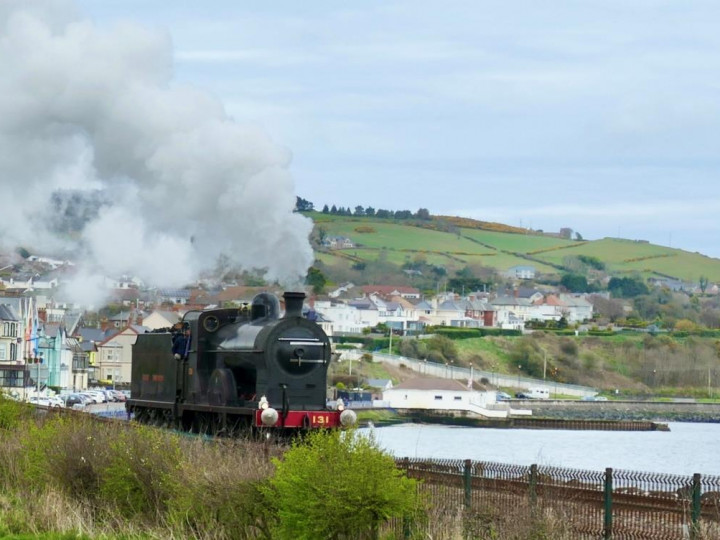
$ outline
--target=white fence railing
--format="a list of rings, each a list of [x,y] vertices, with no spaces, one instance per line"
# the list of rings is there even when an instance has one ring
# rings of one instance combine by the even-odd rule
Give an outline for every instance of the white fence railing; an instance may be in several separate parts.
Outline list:
[[[486,378],[488,383],[496,387],[507,387],[520,389],[545,388],[554,394],[561,394],[578,397],[592,396],[598,393],[597,389],[585,386],[562,383],[551,380],[546,380],[473,369],[472,376],[476,382]],[[391,355],[384,353],[372,352],[373,362],[384,362],[396,366],[403,366],[420,374],[441,378],[447,378],[467,381],[471,375],[471,369],[450,364],[444,364],[396,355]],[[346,349],[342,351],[339,361],[344,362],[358,361],[368,351]]]

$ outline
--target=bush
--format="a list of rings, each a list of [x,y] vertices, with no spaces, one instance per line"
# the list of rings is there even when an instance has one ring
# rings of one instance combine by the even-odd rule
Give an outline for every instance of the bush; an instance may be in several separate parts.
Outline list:
[[[277,509],[276,538],[315,540],[319,538],[375,538],[380,524],[392,518],[408,516],[416,510],[418,501],[415,481],[407,478],[396,466],[393,458],[381,450],[374,439],[361,436],[355,431],[312,432],[303,442],[296,442],[285,454],[283,460],[274,460],[277,470],[266,491],[267,498],[274,501]]]
[[[564,338],[560,340],[560,344],[559,346],[561,351],[565,354],[569,356],[574,357],[578,355],[578,347],[577,343],[573,340],[568,339]]]
[[[29,423],[26,431],[21,435],[22,452],[24,456],[23,469],[28,489],[39,492],[48,485],[77,498],[91,497],[96,495],[100,484],[100,471],[107,457],[106,453],[109,442],[102,427],[88,419],[79,419],[55,416],[40,424]]]
[[[164,511],[168,497],[177,486],[173,484],[174,473],[179,466],[181,459],[177,436],[146,426],[141,426],[133,430],[121,430],[110,444],[110,450],[106,466],[102,470],[100,493],[108,500],[114,503],[123,516],[131,516],[144,513],[154,514],[159,511]]]
[[[23,404],[7,398],[0,392],[0,431],[5,430],[12,430],[16,428],[24,417],[26,417],[29,413],[29,408]]]

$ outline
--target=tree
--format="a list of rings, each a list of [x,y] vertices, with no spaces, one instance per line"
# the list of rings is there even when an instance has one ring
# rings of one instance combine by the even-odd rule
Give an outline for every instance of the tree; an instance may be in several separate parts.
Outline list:
[[[317,228],[318,238],[319,243],[322,245],[327,237],[327,230],[323,227],[322,226]]]
[[[588,284],[587,280],[584,276],[576,274],[564,274],[561,279],[560,284],[566,289],[571,292],[576,292],[580,293],[588,291]]]
[[[354,215],[359,216],[364,216],[365,214],[365,209],[360,205],[355,206]]]
[[[324,214],[328,214],[329,212],[329,208],[327,204],[326,203],[323,207],[322,212]]]
[[[698,325],[694,322],[690,320],[686,319],[681,319],[676,322],[673,328],[677,331],[689,332],[690,333],[695,332],[699,329]]]
[[[338,210],[335,204],[333,204],[330,210],[330,213],[333,214],[337,214],[338,212]]]
[[[416,509],[419,501],[415,481],[406,477],[396,465],[393,457],[381,450],[374,438],[362,436],[356,431],[324,430],[310,433],[302,440],[296,441],[281,459],[273,459],[276,471],[264,493],[277,509],[278,520],[273,538],[306,540],[343,538],[366,539],[378,537],[378,526],[389,519],[410,516]]]
[[[640,278],[626,277],[619,278],[613,277],[608,281],[608,290],[615,296],[630,298],[642,295],[648,294],[649,290],[647,286]]]
[[[383,219],[387,219],[391,217],[390,212],[389,210],[383,209],[378,209],[376,213],[376,217]]]
[[[314,204],[311,202],[303,198],[298,196],[296,199],[296,211],[303,212],[308,212],[314,210]]]
[[[583,237],[582,236],[579,232],[575,232],[575,239],[578,241],[583,241]]]
[[[708,280],[707,276],[700,275],[699,280],[699,286],[702,294],[705,294],[708,284]]]
[[[425,208],[421,208],[417,211],[416,216],[416,218],[424,220],[430,220],[431,218],[429,210]]]
[[[370,217],[374,216],[375,214],[375,210],[374,208],[369,206],[365,210],[365,214]]]
[[[324,290],[327,280],[322,271],[314,267],[309,268],[307,277],[305,282],[312,287],[313,293],[317,295],[322,294]]]

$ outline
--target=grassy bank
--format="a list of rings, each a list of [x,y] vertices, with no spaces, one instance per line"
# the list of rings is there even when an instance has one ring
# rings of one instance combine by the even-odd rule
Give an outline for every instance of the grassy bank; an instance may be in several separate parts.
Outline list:
[[[208,442],[153,428],[129,428],[121,424],[99,423],[86,416],[35,415],[27,406],[0,399],[0,538],[82,539],[107,538],[242,539],[323,538],[372,539],[411,538],[455,539],[466,538],[571,538],[551,516],[510,515],[485,507],[470,515],[449,504],[447,499],[404,477],[392,458],[379,450],[372,439],[359,438],[356,433],[322,432],[287,448],[245,440]]]

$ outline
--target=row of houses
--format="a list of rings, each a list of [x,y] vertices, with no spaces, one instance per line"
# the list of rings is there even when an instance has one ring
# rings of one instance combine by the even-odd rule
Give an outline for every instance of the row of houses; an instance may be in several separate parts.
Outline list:
[[[247,303],[262,289],[247,287],[227,287],[218,291],[183,289],[167,290],[165,303],[174,305],[174,310],[143,311],[137,301],[128,305],[128,309],[103,321],[100,327],[86,325],[81,311],[38,297],[0,297],[0,386],[20,388],[37,384],[82,390],[95,381],[117,384],[127,383],[131,377],[132,347],[138,334],[171,326],[179,321],[184,310]],[[366,328],[384,324],[403,335],[418,335],[428,326],[489,327],[521,329],[530,320],[558,320],[563,317],[571,324],[592,318],[592,304],[582,295],[560,294],[544,294],[536,290],[519,288],[503,294],[474,293],[462,296],[451,293],[444,293],[425,299],[417,288],[402,286],[372,286],[356,287],[346,283],[327,297],[310,299],[305,310],[306,316],[318,321],[329,335],[344,334],[360,334]]]
[[[593,317],[593,306],[586,295],[557,293],[545,294],[534,289],[518,288],[503,294],[491,294],[484,292],[477,292],[462,296],[452,293],[444,293],[428,299],[422,299],[420,291],[411,287],[373,286],[355,287],[345,284],[339,288],[342,292],[333,291],[327,299],[315,299],[313,309],[322,316],[328,333],[361,333],[364,328],[385,324],[404,335],[420,333],[425,326],[484,327],[492,327],[508,329],[523,329],[526,323],[533,320],[545,322],[565,320],[571,324],[588,320]]]
[[[158,310],[146,315],[136,313],[126,318],[121,314],[106,321],[101,328],[85,326],[82,313],[46,305],[38,305],[38,300],[32,297],[10,298],[0,298],[0,387],[15,389],[30,387],[40,388],[46,386],[76,390],[83,390],[99,382],[106,384],[121,385],[130,381],[132,361],[132,347],[138,334],[161,328],[168,328],[180,320],[180,313]]]

